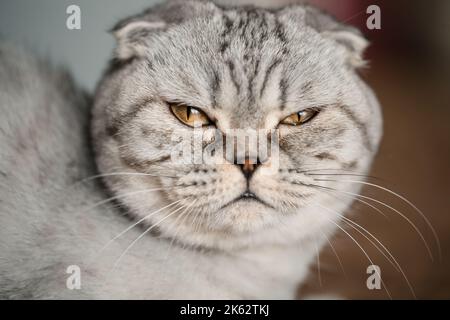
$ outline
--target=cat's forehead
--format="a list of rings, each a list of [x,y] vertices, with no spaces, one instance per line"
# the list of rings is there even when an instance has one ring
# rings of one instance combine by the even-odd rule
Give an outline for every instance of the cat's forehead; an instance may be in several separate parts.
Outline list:
[[[281,17],[274,12],[261,9],[247,9],[224,11],[219,14],[193,20],[175,26],[158,36],[149,52],[148,60],[151,67],[151,73],[160,95],[170,100],[191,104],[208,110],[213,113],[228,113],[231,121],[242,123],[248,118],[255,122],[263,122],[269,111],[288,109],[290,104],[296,104],[296,99],[302,99],[306,108],[323,97],[315,97],[312,88],[339,77],[338,61],[329,56],[333,49],[313,29],[297,24],[294,29],[287,19]],[[331,86],[328,95],[333,95],[333,89],[338,86]],[[333,75],[328,74],[331,69],[336,69]],[[298,97],[292,97],[292,93],[297,93]]]

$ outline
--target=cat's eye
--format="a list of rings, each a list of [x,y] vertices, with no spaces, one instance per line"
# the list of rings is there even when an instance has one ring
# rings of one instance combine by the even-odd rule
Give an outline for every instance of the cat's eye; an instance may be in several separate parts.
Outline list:
[[[170,106],[171,110],[176,117],[182,122],[187,125],[193,127],[206,126],[212,123],[209,118],[204,112],[197,108],[186,105],[176,104],[171,104]]]
[[[292,114],[281,121],[281,124],[285,124],[289,125],[298,126],[303,124],[309,121],[315,117],[318,113],[319,111],[316,109],[310,108],[312,109],[306,109],[296,113]]]

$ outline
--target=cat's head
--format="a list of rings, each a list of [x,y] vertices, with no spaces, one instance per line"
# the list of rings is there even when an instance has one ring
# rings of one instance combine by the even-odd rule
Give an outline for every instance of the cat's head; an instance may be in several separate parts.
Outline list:
[[[352,183],[323,180],[339,180],[343,177],[334,174],[366,172],[377,149],[381,133],[381,116],[378,104],[372,92],[358,77],[357,70],[363,63],[362,54],[367,44],[358,31],[342,25],[314,8],[297,5],[272,10],[250,7],[222,7],[206,1],[171,1],[120,22],[113,30],[118,42],[113,62],[98,88],[95,101],[93,131],[98,166],[108,186],[118,200],[137,218],[148,216],[148,225],[156,225],[163,237],[175,238],[182,243],[225,248],[244,246],[265,242],[287,242],[312,236],[331,230],[352,199],[351,194],[359,190]],[[252,142],[258,148],[261,140],[247,140],[245,152],[238,158],[235,148],[230,159],[227,152],[214,154],[218,161],[181,163],[173,158],[175,148],[181,143],[180,132],[186,135],[184,143],[196,132],[206,133],[195,136],[202,152],[215,142],[235,141],[230,129],[252,129],[258,132],[273,130],[265,139],[277,143],[277,151],[249,160]]]

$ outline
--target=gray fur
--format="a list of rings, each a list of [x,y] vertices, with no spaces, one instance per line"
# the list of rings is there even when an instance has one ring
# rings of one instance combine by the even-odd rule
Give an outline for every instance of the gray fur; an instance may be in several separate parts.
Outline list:
[[[97,88],[91,126],[96,163],[105,183],[106,191],[99,183],[73,183],[95,173],[86,132],[88,109],[83,95],[74,86],[60,87],[72,83],[62,72],[49,69],[29,56],[2,47],[0,54],[1,111],[0,128],[0,217],[1,221],[0,294],[6,298],[293,298],[298,285],[304,278],[317,250],[335,230],[351,199],[336,200],[311,184],[337,188],[346,192],[359,192],[358,188],[349,184],[317,182],[303,171],[314,169],[350,169],[363,174],[368,170],[381,136],[381,115],[374,93],[360,80],[356,69],[363,64],[362,52],[367,44],[357,31],[342,25],[314,8],[297,5],[276,9],[222,6],[206,1],[170,1],[122,21],[112,30],[118,41],[113,62]],[[274,173],[264,166],[256,171],[250,183],[252,190],[268,204],[242,202],[226,205],[246,189],[247,182],[236,165],[181,165],[171,162],[172,135],[176,130],[190,134],[192,129],[179,122],[170,112],[166,102],[179,102],[203,109],[223,132],[229,128],[272,129],[289,114],[312,107],[321,109],[319,115],[301,127],[280,126],[280,168]],[[72,264],[80,265],[82,272],[82,290],[70,291],[65,286],[65,268]],[[128,225],[177,200],[173,207],[153,214],[143,225],[132,229],[103,250],[99,250]],[[154,234],[145,234],[111,270],[118,258],[150,225]],[[116,203],[90,207],[108,196],[116,197]],[[165,190],[143,192],[139,190],[156,188]]]

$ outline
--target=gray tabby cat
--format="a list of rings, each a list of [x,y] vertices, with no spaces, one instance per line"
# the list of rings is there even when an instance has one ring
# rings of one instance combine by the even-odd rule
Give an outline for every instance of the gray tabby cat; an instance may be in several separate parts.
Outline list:
[[[4,298],[193,298],[294,298],[318,251],[339,228],[342,217],[358,190],[358,185],[330,181],[330,173],[367,172],[381,137],[381,114],[376,98],[356,72],[363,63],[362,54],[367,44],[358,31],[343,25],[312,7],[297,5],[276,9],[249,7],[225,7],[206,1],[171,1],[120,22],[113,30],[118,42],[114,58],[98,87],[95,97],[91,124],[96,164],[105,185],[98,183],[86,129],[89,124],[87,101],[64,73],[49,69],[27,55],[4,46],[0,50],[0,226],[0,295]],[[246,157],[242,163],[227,159],[221,163],[181,164],[172,160],[174,132],[206,131],[212,128],[226,136],[229,129],[276,129],[279,138],[278,167],[273,171],[274,153],[253,163]],[[80,267],[80,289],[71,290],[72,275],[65,272],[69,266]],[[216,139],[204,134],[201,147],[206,148]]]

